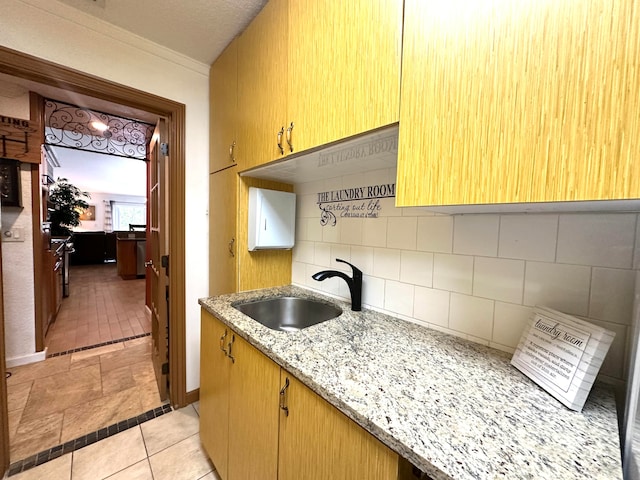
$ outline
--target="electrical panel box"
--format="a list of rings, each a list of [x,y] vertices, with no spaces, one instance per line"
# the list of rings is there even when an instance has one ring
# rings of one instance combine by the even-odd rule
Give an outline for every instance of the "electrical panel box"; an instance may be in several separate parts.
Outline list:
[[[249,187],[248,251],[253,251],[263,249],[291,249],[294,245],[296,195],[293,193]]]

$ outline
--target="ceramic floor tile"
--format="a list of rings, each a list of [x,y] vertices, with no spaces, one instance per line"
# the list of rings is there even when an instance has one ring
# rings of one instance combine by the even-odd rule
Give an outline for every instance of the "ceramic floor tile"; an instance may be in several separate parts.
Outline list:
[[[161,416],[145,423],[141,424],[141,427],[147,451],[150,456],[199,432],[199,419],[193,407],[189,405],[183,408]]]
[[[23,420],[36,418],[54,412],[60,412],[72,406],[88,402],[102,395],[100,366],[94,365],[88,367],[66,372],[35,380],[23,414]]]
[[[199,435],[196,434],[156,454],[149,457],[154,480],[189,480],[198,479],[213,471],[213,467],[206,455],[200,443]]]
[[[151,470],[148,459],[145,459],[111,476],[107,477],[107,480],[153,480],[153,476]]]
[[[71,480],[71,472],[72,454],[69,453],[62,456],[26,471],[15,475],[11,477],[11,480]]]
[[[24,383],[35,379],[47,377],[59,373],[68,372],[70,363],[70,357],[66,355],[58,357],[49,358],[41,362],[6,369],[13,374],[7,380],[7,387],[21,383]]]
[[[105,354],[100,356],[101,367],[103,372],[107,372],[121,367],[141,362],[149,361],[151,357],[151,344],[142,344]]]
[[[33,385],[33,381],[29,381],[27,382],[10,386],[7,389],[7,393],[8,411],[11,412],[17,410],[23,410],[26,405],[29,394]]]
[[[116,369],[105,372],[102,376],[102,389],[103,395],[110,395],[136,386],[136,382],[134,379],[131,366],[127,365]]]
[[[16,433],[22,416],[23,410],[14,410],[8,412],[8,419],[9,435],[10,439],[15,438]]]
[[[158,387],[155,379],[152,381],[137,385],[138,392],[143,411],[147,411],[155,408],[161,405],[162,401],[159,394]]]
[[[199,416],[200,414],[200,406],[199,401],[197,401],[192,404],[193,407],[196,411]]]
[[[19,424],[14,437],[10,442],[10,453],[11,463],[24,459],[34,454],[59,444],[60,442],[60,434],[62,427],[63,413],[53,413],[53,414],[42,416],[30,421],[24,421],[24,418]]]
[[[122,350],[124,347],[123,341],[118,343],[110,344],[104,346],[81,351],[75,352],[71,355],[71,363],[72,365],[77,362],[89,358],[98,356],[115,351]]]
[[[198,480],[221,480],[216,471],[212,471],[200,479]]]
[[[102,479],[121,471],[143,460],[147,457],[141,432],[139,427],[135,427],[73,452],[72,476],[73,480],[91,480]]]
[[[140,401],[138,389],[134,387],[126,390],[72,407],[64,411],[64,416],[61,437],[61,443],[71,440],[126,419],[132,418],[146,411]]]

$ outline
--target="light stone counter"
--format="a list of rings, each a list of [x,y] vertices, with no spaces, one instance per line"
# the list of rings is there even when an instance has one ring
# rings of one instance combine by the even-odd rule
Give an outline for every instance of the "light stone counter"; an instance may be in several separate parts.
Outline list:
[[[289,286],[200,299],[200,305],[305,384],[396,452],[435,479],[546,479],[553,480],[622,479],[617,417],[613,394],[603,389],[593,389],[582,413],[571,412],[509,364],[510,355],[373,311],[351,312],[349,303],[335,300],[295,286]],[[340,317],[297,332],[283,332],[270,330],[233,308],[231,303],[285,295],[320,299],[339,305],[344,311]]]

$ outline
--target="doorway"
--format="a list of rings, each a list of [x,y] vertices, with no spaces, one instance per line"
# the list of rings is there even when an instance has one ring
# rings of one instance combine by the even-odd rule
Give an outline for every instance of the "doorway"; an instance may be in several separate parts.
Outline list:
[[[19,52],[0,46],[0,72],[42,84],[62,88],[70,92],[86,95],[117,104],[150,112],[166,119],[167,127],[170,163],[168,167],[168,178],[169,262],[169,284],[171,288],[168,295],[169,325],[171,336],[169,342],[169,395],[171,403],[175,408],[187,405],[186,380],[185,335],[185,215],[185,105],[138,90],[83,73]],[[4,447],[8,442],[8,430],[6,409],[0,408],[0,423],[1,427],[0,438]],[[0,342],[0,365],[4,364],[5,352],[4,342]],[[0,455],[0,460],[3,470],[8,466],[8,456]],[[0,406],[6,405],[6,390],[3,386],[0,391],[3,397],[0,401]],[[5,325],[0,315],[0,329]]]

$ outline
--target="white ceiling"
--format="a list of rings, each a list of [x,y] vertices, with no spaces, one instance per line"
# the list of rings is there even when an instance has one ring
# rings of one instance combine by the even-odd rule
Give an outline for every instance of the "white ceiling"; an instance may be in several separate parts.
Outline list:
[[[205,64],[210,65],[235,36],[240,34],[266,3],[266,0],[89,0],[59,0],[64,3],[103,20]]]

